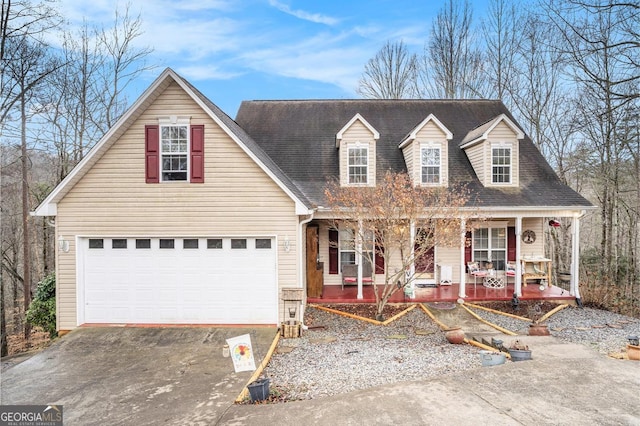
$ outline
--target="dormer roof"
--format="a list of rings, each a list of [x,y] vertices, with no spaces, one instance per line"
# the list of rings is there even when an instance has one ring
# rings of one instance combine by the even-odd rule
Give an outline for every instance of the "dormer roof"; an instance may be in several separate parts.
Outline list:
[[[336,147],[339,147],[341,142],[343,138],[344,132],[348,130],[356,121],[360,121],[372,134],[374,139],[378,141],[380,134],[368,121],[364,119],[360,113],[356,113],[338,132],[336,135]]]
[[[524,138],[524,132],[508,117],[504,114],[500,114],[500,115],[485,123],[468,132],[461,142],[460,147],[464,149],[483,141],[487,139],[490,132],[499,124],[503,122],[516,134],[516,138],[520,140]]]
[[[438,120],[434,114],[429,114],[426,118],[411,131],[403,140],[400,144],[398,148],[402,148],[408,144],[412,141],[416,139],[417,135],[428,123],[432,122],[444,133],[447,140],[451,140],[453,138],[453,134]]]

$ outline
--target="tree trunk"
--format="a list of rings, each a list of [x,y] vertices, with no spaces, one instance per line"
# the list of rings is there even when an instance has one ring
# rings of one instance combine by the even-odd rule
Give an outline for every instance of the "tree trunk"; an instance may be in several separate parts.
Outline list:
[[[31,267],[30,248],[29,217],[29,198],[28,175],[27,138],[26,137],[26,110],[24,94],[21,99],[21,146],[22,168],[22,217],[23,239],[23,281],[24,313],[25,317],[30,304],[31,300]],[[24,325],[24,338],[28,341],[31,331],[31,327],[25,318]]]
[[[5,293],[6,289],[5,282],[5,273],[4,268],[0,268],[0,357],[8,356],[7,331],[6,333],[7,328],[6,324],[7,320],[7,316],[5,304]],[[2,212],[0,212],[1,217]],[[1,236],[4,238],[4,235]]]

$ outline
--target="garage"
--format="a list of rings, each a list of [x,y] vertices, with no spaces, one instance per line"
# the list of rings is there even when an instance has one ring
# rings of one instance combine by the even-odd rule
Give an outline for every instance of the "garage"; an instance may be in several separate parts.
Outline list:
[[[169,324],[277,324],[277,291],[276,248],[275,239],[270,237],[156,238],[99,238],[78,238],[78,323]]]

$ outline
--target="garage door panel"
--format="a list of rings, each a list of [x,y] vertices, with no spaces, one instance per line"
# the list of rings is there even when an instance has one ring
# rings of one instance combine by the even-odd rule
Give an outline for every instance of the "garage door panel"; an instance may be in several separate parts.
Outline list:
[[[255,238],[238,238],[246,240],[246,248],[231,249],[231,238],[222,238],[222,248],[207,248],[207,238],[198,239],[198,248],[183,248],[183,239],[174,239],[174,249],[160,249],[159,238],[150,238],[150,249],[136,249],[136,239],[128,239],[126,249],[113,249],[111,239],[105,237],[103,249],[89,249],[88,239],[84,241],[82,258],[84,269],[82,280],[84,299],[84,322],[105,323],[212,323],[246,324],[259,323],[272,324],[277,321],[277,293],[275,244],[271,243],[271,248],[256,249]]]

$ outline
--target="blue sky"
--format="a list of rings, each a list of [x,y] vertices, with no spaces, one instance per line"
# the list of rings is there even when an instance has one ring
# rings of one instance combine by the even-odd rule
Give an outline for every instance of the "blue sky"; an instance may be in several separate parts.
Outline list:
[[[225,0],[136,0],[131,2],[131,13],[141,15],[144,33],[136,42],[139,46],[150,46],[154,51],[148,60],[159,67],[135,82],[131,90],[131,103],[165,67],[170,67],[187,79],[228,114],[234,117],[242,100],[265,99],[287,99],[358,98],[355,89],[367,61],[374,56],[387,40],[403,40],[414,52],[420,52],[427,40],[431,22],[445,0],[324,0],[320,1],[268,0],[229,1]],[[109,26],[113,21],[116,1],[110,0],[60,0],[60,11],[72,25],[80,25],[85,18],[89,24]],[[474,5],[474,19],[477,23],[485,13],[487,0],[475,0]],[[124,1],[119,6],[124,9]]]

